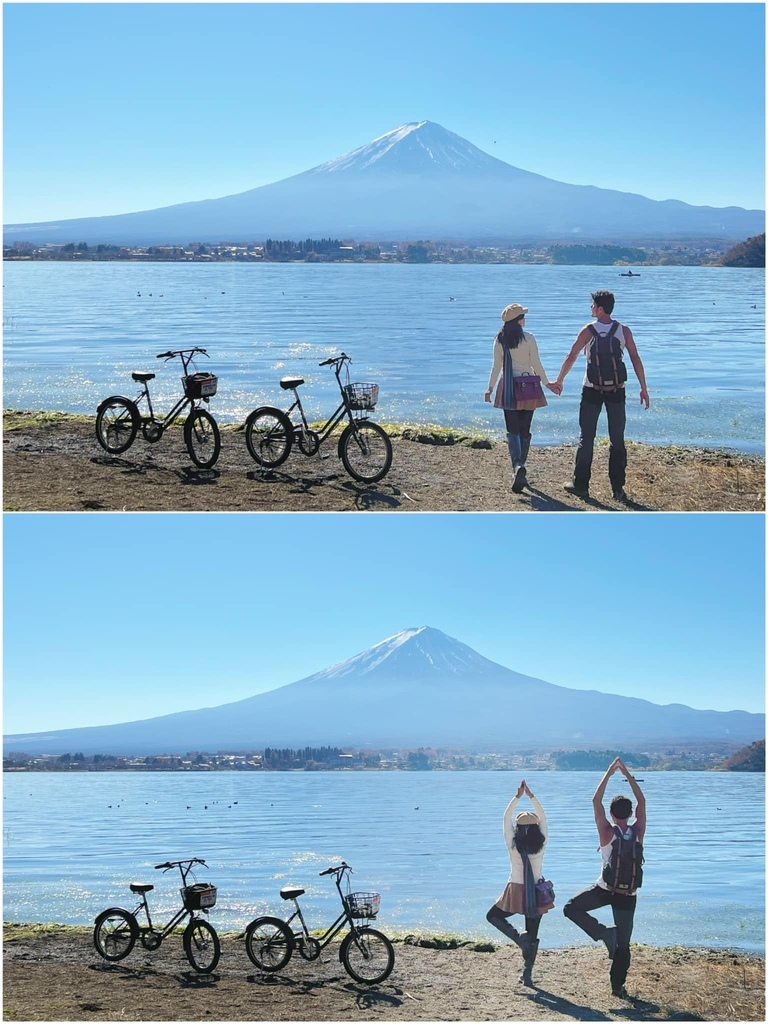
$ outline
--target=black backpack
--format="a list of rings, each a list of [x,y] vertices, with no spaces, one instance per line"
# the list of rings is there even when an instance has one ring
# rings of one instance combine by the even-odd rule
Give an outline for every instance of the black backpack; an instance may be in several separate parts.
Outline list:
[[[614,835],[610,860],[603,868],[602,877],[603,881],[611,891],[618,894],[631,893],[642,886],[643,872],[642,867],[644,860],[642,844],[637,840],[634,827],[630,826],[627,830],[631,837],[626,840],[619,826],[613,826]]]
[[[606,391],[616,391],[627,381],[627,370],[623,358],[621,344],[615,336],[619,326],[619,321],[612,321],[609,331],[605,334],[598,332],[592,323],[587,325],[592,335],[592,342],[589,354],[586,373],[588,382],[598,389]]]

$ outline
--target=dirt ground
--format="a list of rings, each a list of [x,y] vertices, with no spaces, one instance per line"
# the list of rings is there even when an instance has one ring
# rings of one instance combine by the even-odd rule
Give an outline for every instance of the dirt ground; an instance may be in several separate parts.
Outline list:
[[[242,430],[223,429],[221,457],[213,470],[196,470],[185,451],[181,430],[173,430],[157,444],[149,445],[141,438],[122,456],[108,456],[96,442],[93,420],[46,413],[4,413],[3,462],[4,504],[5,511],[326,511],[359,510],[392,511],[582,511],[637,510],[684,511],[765,511],[765,462],[761,457],[713,449],[666,447],[630,444],[626,490],[631,500],[629,506],[613,500],[607,476],[608,445],[597,445],[590,498],[584,501],[562,490],[572,473],[575,445],[532,449],[528,464],[529,488],[519,496],[511,491],[512,476],[506,445],[427,430],[407,429],[393,439],[394,455],[391,471],[380,483],[369,486],[357,483],[345,473],[331,441],[320,454],[308,459],[295,450],[284,465],[271,472],[262,472],[248,455]]]
[[[517,980],[522,966],[518,949],[510,945],[472,944],[457,948],[427,948],[414,935],[395,943],[396,960],[392,975],[380,985],[366,987],[346,976],[333,944],[312,964],[295,956],[279,975],[263,975],[248,961],[241,936],[222,935],[222,957],[214,975],[205,976],[192,973],[183,955],[180,936],[173,935],[154,953],[137,948],[121,963],[109,964],[97,956],[87,930],[6,924],[4,939],[4,1019],[16,1021],[193,1021],[214,1020],[285,1021],[427,1020],[488,1021],[764,1020],[765,959],[727,951],[635,945],[627,988],[630,1000],[611,995],[605,951],[595,946],[540,951],[534,970],[534,987],[528,989]]]

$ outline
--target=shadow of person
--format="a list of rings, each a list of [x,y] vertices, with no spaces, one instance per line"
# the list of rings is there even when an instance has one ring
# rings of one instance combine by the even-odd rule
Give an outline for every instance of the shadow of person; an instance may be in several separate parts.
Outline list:
[[[533,487],[529,484],[526,491],[530,494],[531,507],[536,510],[541,511],[558,511],[577,512],[585,510],[566,503],[559,499],[539,489]]]
[[[534,993],[526,996],[528,1000],[555,1011],[564,1016],[570,1017],[576,1020],[589,1021],[607,1021],[614,1018],[591,1007],[583,1006],[574,1003],[569,1000],[537,987]]]

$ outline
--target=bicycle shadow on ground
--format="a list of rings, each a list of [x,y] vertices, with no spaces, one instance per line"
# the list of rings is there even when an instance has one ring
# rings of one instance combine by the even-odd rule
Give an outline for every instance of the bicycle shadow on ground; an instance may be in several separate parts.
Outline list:
[[[195,973],[191,971],[186,971],[173,975],[182,988],[199,990],[215,988],[221,977],[220,975],[213,973],[208,974],[200,973]]]
[[[286,487],[291,495],[314,494],[319,489],[324,487],[351,495],[355,506],[359,509],[363,510],[385,505],[391,508],[399,508],[403,502],[397,497],[398,489],[393,487],[393,493],[389,494],[373,485],[348,480],[343,473],[333,473],[328,476],[295,476],[280,470],[251,470],[246,475],[248,479],[257,484],[274,484]]]
[[[112,975],[119,979],[127,981],[141,981],[149,977],[159,977],[161,972],[151,967],[130,967],[115,963],[94,963],[88,965],[88,969],[98,972]]]
[[[286,994],[293,996],[304,996],[313,994],[315,990],[323,988],[326,981],[320,980],[314,980],[296,979],[282,974],[278,976],[270,973],[265,972],[260,974],[250,974],[245,978],[248,983],[259,985],[263,984],[281,987],[286,990]]]
[[[188,467],[179,470],[175,470],[175,474],[182,485],[208,485],[217,483],[221,475],[220,471],[213,469],[199,469]]]
[[[363,988],[353,983],[347,983],[341,987],[357,996],[355,1000],[358,1009],[364,1010],[377,1009],[387,1007],[398,1007],[404,1005],[404,1000],[398,997],[403,994],[401,990],[396,989],[394,993],[389,993],[373,988],[367,987]]]

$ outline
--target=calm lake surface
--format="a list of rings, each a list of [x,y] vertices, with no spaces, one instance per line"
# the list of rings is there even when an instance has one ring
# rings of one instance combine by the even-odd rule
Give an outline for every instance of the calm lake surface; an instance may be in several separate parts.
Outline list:
[[[154,871],[154,864],[196,855],[209,861],[197,877],[219,885],[219,897],[210,919],[220,930],[240,929],[259,913],[284,913],[279,888],[292,882],[308,889],[303,901],[311,928],[330,923],[338,902],[332,884],[318,872],[344,859],[354,867],[353,889],[380,891],[383,902],[378,924],[387,932],[455,932],[482,938],[494,934],[484,916],[508,879],[509,860],[502,834],[502,814],[520,779],[507,772],[231,773],[4,774],[4,920],[89,924],[108,905],[130,906],[129,881],[155,883],[152,905],[164,920],[178,900],[178,876]],[[648,802],[645,879],[640,895],[634,937],[642,943],[764,949],[764,776],[721,773],[646,773],[643,786]],[[555,882],[557,909],[546,916],[540,937],[551,948],[590,942],[560,913],[566,899],[598,878],[599,857],[590,800],[600,773],[530,773],[525,776],[545,808],[551,828],[544,873]],[[608,788],[608,798],[622,790],[618,784]]]
[[[502,414],[483,401],[502,307],[515,300],[530,308],[526,326],[536,335],[547,374],[554,378],[578,331],[589,319],[589,292],[608,286],[617,296],[616,316],[632,328],[646,370],[652,402],[650,411],[640,410],[637,383],[629,366],[628,437],[646,442],[724,446],[752,452],[764,452],[765,270],[718,268],[648,267],[635,280],[620,277],[620,268],[487,265],[245,264],[9,262],[4,266],[4,406],[92,413],[102,397],[136,393],[129,372],[145,368],[159,374],[152,386],[161,411],[168,409],[178,388],[177,365],[157,362],[157,352],[196,345],[209,349],[211,360],[200,360],[221,378],[211,409],[222,422],[241,422],[258,404],[284,404],[278,378],[291,372],[306,377],[305,404],[311,419],[319,419],[335,408],[337,393],[331,373],[316,364],[343,349],[354,358],[353,379],[378,381],[381,389],[377,417],[382,422],[435,424],[502,436]],[[559,443],[578,439],[577,414],[584,365],[578,363],[566,380],[566,393],[537,413],[534,428],[536,443]]]

